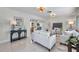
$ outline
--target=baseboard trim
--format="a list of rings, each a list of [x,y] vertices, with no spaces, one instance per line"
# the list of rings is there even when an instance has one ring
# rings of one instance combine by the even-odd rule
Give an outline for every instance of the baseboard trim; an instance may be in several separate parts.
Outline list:
[[[8,42],[10,42],[10,40],[2,40],[4,41],[0,41],[0,44]]]

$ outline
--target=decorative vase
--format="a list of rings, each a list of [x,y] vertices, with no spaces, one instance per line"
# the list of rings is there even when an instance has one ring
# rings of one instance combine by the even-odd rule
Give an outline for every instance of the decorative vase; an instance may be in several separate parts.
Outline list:
[[[15,25],[12,25],[11,28],[13,31],[15,29]]]

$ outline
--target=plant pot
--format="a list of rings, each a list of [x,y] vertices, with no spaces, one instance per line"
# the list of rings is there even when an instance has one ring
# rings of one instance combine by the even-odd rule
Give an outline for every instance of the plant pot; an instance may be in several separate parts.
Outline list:
[[[79,44],[76,44],[76,51],[79,52]]]
[[[75,44],[77,45],[75,46],[79,48],[79,44]]]
[[[72,44],[68,43],[68,52],[72,52],[71,45]]]

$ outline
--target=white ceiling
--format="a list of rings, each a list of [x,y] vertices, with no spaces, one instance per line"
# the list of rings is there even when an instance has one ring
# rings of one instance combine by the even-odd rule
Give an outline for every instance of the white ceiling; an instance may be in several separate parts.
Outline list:
[[[46,10],[44,14],[43,12],[43,14],[38,11],[36,7],[8,7],[8,8],[22,12],[35,15],[40,17],[47,18],[48,18],[48,14],[47,11],[53,11],[56,15],[57,16],[62,16],[60,17],[67,16],[71,16],[75,14],[75,12],[76,8],[74,7],[46,7],[45,10]],[[77,7],[77,9],[78,9],[78,8]]]

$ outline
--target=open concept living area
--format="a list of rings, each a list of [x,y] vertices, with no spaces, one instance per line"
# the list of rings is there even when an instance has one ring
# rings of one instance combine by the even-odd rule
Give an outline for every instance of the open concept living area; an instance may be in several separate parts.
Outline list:
[[[0,52],[79,52],[79,7],[43,7],[39,6],[41,7],[0,7]]]

